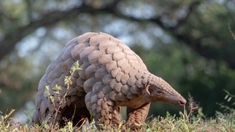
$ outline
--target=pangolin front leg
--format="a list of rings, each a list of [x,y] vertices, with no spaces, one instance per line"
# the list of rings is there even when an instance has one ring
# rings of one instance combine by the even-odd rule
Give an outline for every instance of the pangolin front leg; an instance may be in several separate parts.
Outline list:
[[[120,106],[115,106],[115,102],[114,102],[111,100],[106,98],[105,96],[102,98],[99,97],[99,94],[93,94],[93,92],[89,92],[86,96],[86,104],[88,108],[88,109],[93,116],[93,117],[95,121],[96,126],[100,129],[101,128],[117,128],[121,122],[120,115]]]
[[[132,130],[137,130],[141,129],[141,126],[137,126],[136,123],[139,124],[143,124],[148,114],[149,109],[150,107],[150,103],[147,103],[145,104],[139,108],[134,109],[132,108],[127,107],[127,124],[128,128],[130,128]]]

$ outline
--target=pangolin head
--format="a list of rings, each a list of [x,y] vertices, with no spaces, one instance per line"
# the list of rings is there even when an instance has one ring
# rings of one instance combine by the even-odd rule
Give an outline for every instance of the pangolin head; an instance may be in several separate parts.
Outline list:
[[[148,83],[148,84],[145,85],[144,94],[144,98],[150,102],[161,102],[170,104],[178,106],[184,106],[186,104],[186,100],[174,89],[165,81],[162,78],[152,75]]]

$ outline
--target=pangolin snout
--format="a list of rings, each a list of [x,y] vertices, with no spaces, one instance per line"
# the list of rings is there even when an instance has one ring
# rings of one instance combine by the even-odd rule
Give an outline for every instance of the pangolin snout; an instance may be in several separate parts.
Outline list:
[[[178,100],[178,105],[180,106],[184,106],[187,102],[183,97],[182,99]]]

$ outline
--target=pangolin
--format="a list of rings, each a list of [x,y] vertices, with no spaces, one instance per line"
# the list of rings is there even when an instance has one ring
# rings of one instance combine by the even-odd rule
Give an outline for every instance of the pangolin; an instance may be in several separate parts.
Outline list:
[[[40,124],[45,120],[49,123],[57,123],[62,126],[65,122],[65,120],[72,120],[74,124],[78,124],[79,121],[85,118],[93,117],[98,128],[100,124],[113,127],[114,128],[118,127],[121,122],[120,115],[119,115],[121,106],[127,106],[127,124],[126,126],[132,129],[141,129],[135,124],[140,124],[144,123],[148,113],[151,102],[163,102],[179,106],[183,106],[186,104],[186,100],[165,81],[161,78],[154,75],[149,72],[140,57],[127,46],[119,40],[108,34],[89,32],[75,38],[67,43],[65,47],[55,61],[52,62],[47,68],[45,73],[41,79],[38,86],[38,91],[36,99],[36,109],[33,114],[32,123]],[[70,76],[70,67],[74,66],[75,61],[79,63],[82,70],[78,70],[73,74],[71,79],[72,83],[68,88],[64,82],[65,76]],[[61,86],[59,94],[53,89],[56,85]],[[46,91],[46,87],[49,87],[49,95]],[[60,102],[61,97],[65,97],[64,101]],[[50,99],[52,95],[53,100]]]

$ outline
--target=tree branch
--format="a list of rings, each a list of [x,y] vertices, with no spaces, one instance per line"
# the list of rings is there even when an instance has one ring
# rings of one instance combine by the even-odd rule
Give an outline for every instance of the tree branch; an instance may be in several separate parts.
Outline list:
[[[189,17],[193,12],[193,11],[200,3],[199,1],[195,1],[190,4],[188,8],[188,12],[184,18],[180,19],[177,23],[177,25],[173,27],[169,27],[164,24],[161,20],[161,16],[159,16],[152,18],[146,19],[136,18],[132,16],[127,16],[121,13],[116,9],[118,8],[104,8],[103,11],[107,12],[116,16],[124,19],[129,20],[140,22],[151,22],[159,26],[163,29],[169,33],[175,38],[180,41],[181,41],[202,56],[208,59],[221,60],[226,61],[232,69],[235,69],[235,56],[230,56],[234,53],[228,52],[226,52],[226,47],[225,49],[224,46],[222,50],[214,47],[208,46],[203,46],[203,45],[200,39],[194,38],[188,33],[180,33],[176,30],[181,26],[187,21]],[[217,37],[217,38],[214,39],[221,40],[221,39]],[[221,52],[221,51],[225,51],[225,52]]]
[[[74,17],[80,13],[87,13],[94,14],[98,14],[102,12],[110,12],[108,11],[106,6],[113,7],[117,5],[119,1],[120,0],[118,0],[108,4],[103,8],[99,9],[97,9],[83,3],[80,6],[72,8],[71,10],[63,11],[53,11],[43,15],[41,18],[42,19],[31,21],[28,25],[24,25],[18,28],[12,32],[7,33],[0,42],[0,60],[4,58],[3,57],[10,53],[14,50],[15,45],[25,37],[36,30],[38,28],[44,26],[48,26],[53,25],[58,22],[64,19]]]
[[[196,7],[200,4],[198,1],[194,2],[191,3],[188,8],[188,12],[185,17],[181,19],[178,21],[176,26],[172,27],[166,26],[161,20],[161,16],[157,16],[149,19],[136,18],[132,16],[128,16],[120,12],[117,7],[119,0],[115,1],[115,2],[105,5],[100,8],[94,8],[91,6],[84,4],[67,11],[54,11],[44,15],[41,19],[30,22],[28,25],[20,27],[13,32],[9,33],[5,35],[4,39],[0,41],[0,60],[6,55],[14,49],[13,47],[15,46],[17,42],[18,42],[26,36],[33,32],[36,29],[42,26],[49,26],[54,24],[64,19],[78,15],[80,13],[89,13],[93,15],[96,15],[102,13],[107,13],[115,16],[121,18],[132,21],[141,22],[151,22],[157,25],[172,35],[173,37],[182,42],[194,50],[202,56],[208,59],[212,59],[223,60],[227,62],[231,68],[235,69],[235,56],[228,56],[232,53],[224,52],[221,53],[219,49],[209,46],[203,46],[203,45],[200,39],[194,38],[188,33],[186,33],[178,32],[177,29],[183,25],[187,21],[189,17],[193,12]]]
[[[54,24],[63,19],[67,19],[65,18],[74,16],[80,12],[87,12],[86,6],[82,5],[81,6],[73,8],[73,9],[66,11],[54,11],[47,14],[43,15],[41,19],[32,21],[27,25],[23,25],[23,26],[16,29],[15,31],[7,33],[0,42],[0,60],[14,49],[15,45],[25,37],[36,30],[38,28],[42,26],[49,26]]]

